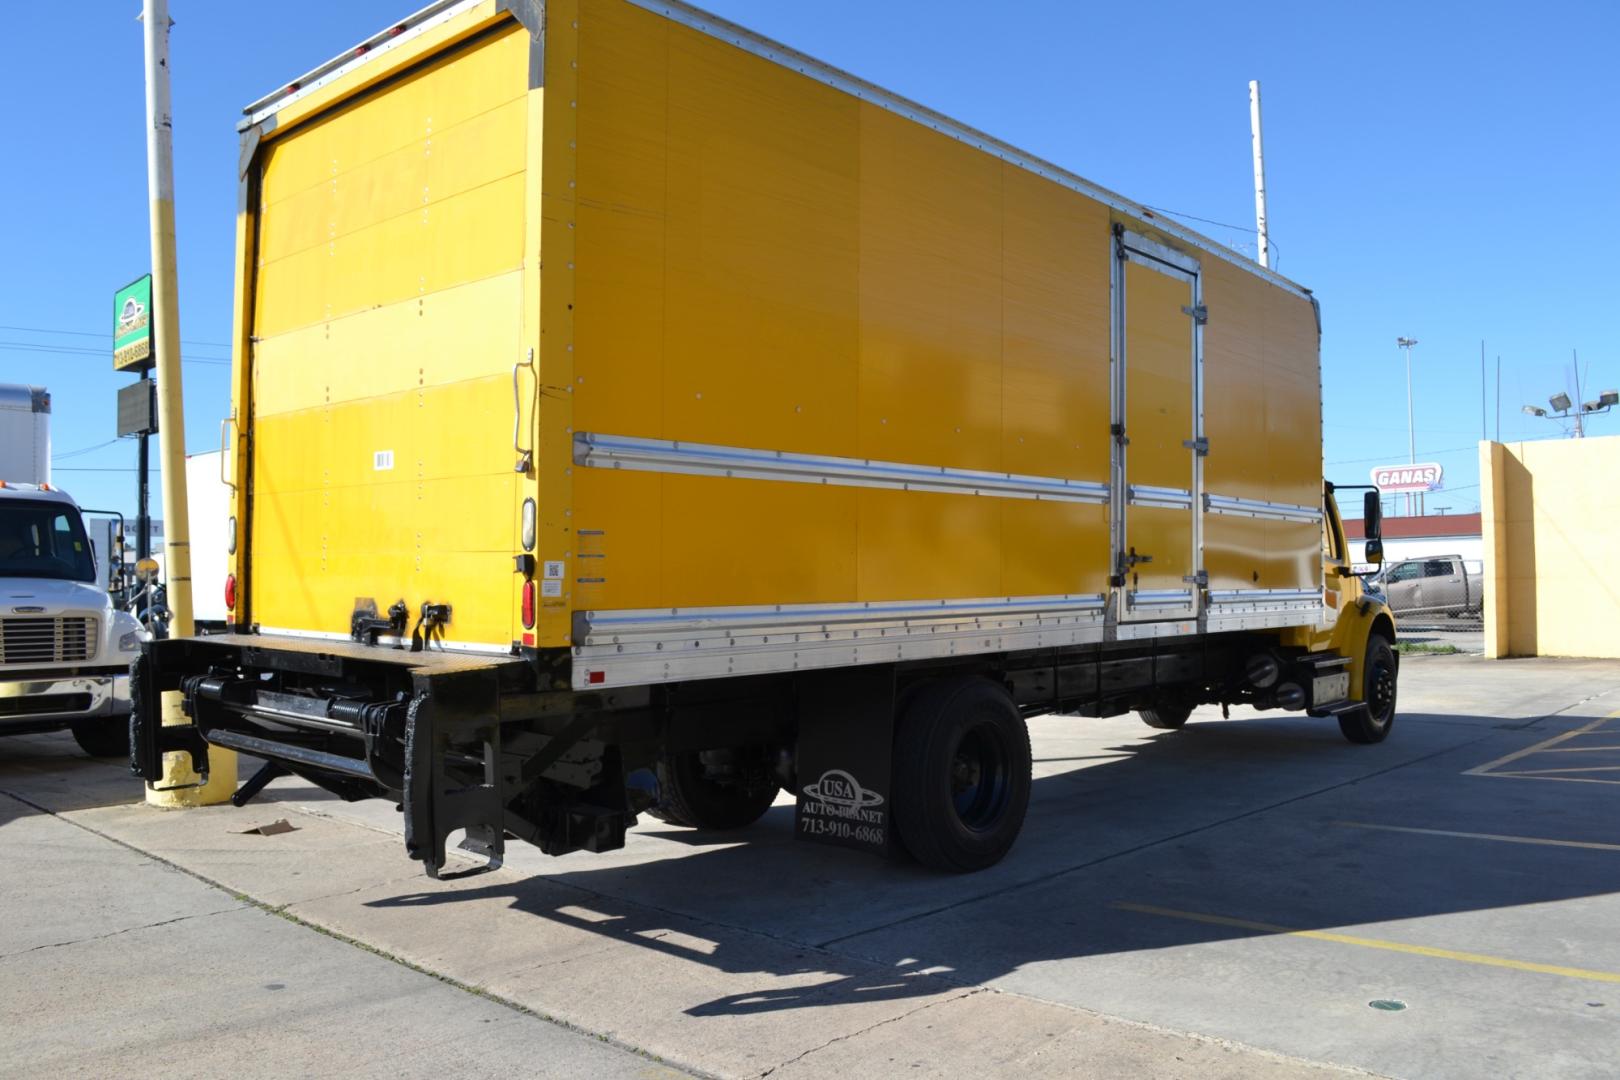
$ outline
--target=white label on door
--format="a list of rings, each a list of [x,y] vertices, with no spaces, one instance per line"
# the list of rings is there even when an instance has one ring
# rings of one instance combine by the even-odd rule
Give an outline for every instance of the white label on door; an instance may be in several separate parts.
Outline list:
[[[546,560],[543,566],[543,578],[548,581],[555,580],[559,581],[563,579],[565,570],[565,562],[560,560]]]
[[[374,451],[373,464],[374,471],[388,471],[394,469],[394,452],[390,449]]]
[[[541,583],[541,595],[544,597],[560,597],[562,594],[562,582],[559,580],[543,580]]]

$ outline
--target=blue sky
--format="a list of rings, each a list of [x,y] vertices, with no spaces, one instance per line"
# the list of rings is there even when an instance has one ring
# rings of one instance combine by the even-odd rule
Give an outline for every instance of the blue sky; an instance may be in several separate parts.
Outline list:
[[[1620,385],[1620,259],[1620,65],[1620,4],[1594,3],[1128,4],[708,0],[709,9],[985,130],[1146,204],[1238,227],[1192,223],[1239,250],[1255,248],[1246,81],[1263,80],[1270,215],[1280,271],[1316,291],[1324,307],[1326,457],[1330,479],[1363,483],[1369,465],[1406,459],[1405,369],[1394,338],[1414,335],[1417,454],[1446,465],[1448,491],[1429,502],[1461,511],[1478,507],[1476,443],[1481,431],[1480,339],[1487,344],[1495,430],[1495,357],[1502,356],[1501,433],[1505,440],[1559,435],[1558,426],[1519,411],[1572,384],[1571,349],[1579,349],[1588,391]],[[134,446],[127,441],[73,455],[113,438],[115,390],[128,379],[110,370],[111,292],[148,268],[141,41],[135,0],[23,5],[7,15],[14,48],[1,76],[11,108],[0,190],[4,259],[0,269],[0,382],[46,383],[54,394],[58,481],[86,504],[134,509]],[[284,0],[274,5],[173,0],[176,179],[189,448],[216,446],[227,388],[237,138],[239,107],[409,12],[412,0]],[[1593,434],[1620,434],[1619,412],[1593,421]]]

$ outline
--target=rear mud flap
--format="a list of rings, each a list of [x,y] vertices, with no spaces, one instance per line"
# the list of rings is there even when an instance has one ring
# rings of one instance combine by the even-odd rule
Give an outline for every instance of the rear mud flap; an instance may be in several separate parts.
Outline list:
[[[887,856],[899,854],[892,821],[891,793],[895,687],[892,669],[860,667],[805,676],[800,685],[796,771],[800,783],[795,818],[795,832],[799,839],[869,851]]]

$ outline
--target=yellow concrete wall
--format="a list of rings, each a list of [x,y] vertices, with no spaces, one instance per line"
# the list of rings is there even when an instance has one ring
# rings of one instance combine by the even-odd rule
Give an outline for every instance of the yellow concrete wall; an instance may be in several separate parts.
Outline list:
[[[1620,472],[1620,436],[1507,444],[1481,443],[1482,516],[1485,546],[1485,648],[1489,657],[1548,655],[1620,658],[1620,582],[1614,571],[1620,531],[1620,487],[1613,480]]]

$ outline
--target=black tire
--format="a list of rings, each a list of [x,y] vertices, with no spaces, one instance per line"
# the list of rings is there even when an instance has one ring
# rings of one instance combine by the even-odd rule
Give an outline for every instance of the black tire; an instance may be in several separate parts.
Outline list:
[[[982,870],[1002,860],[1017,839],[1026,813],[1031,785],[1031,755],[1027,727],[1009,696],[1000,688],[980,678],[955,678],[924,689],[905,708],[896,727],[893,803],[894,825],[905,848],[920,863],[949,873]]]
[[[90,756],[100,758],[122,758],[127,760],[130,755],[130,731],[127,717],[120,716],[93,720],[75,722],[71,726],[73,737],[81,749]]]
[[[647,812],[671,824],[716,831],[741,829],[758,821],[772,805],[780,789],[775,780],[751,777],[745,782],[730,783],[718,781],[708,776],[698,750],[668,754],[657,767],[660,800]]]
[[[1363,667],[1363,707],[1343,714],[1338,718],[1343,735],[1352,742],[1360,744],[1374,744],[1383,741],[1391,731],[1395,717],[1397,689],[1397,662],[1391,642],[1383,634],[1375,633],[1369,636]]]
[[[1192,705],[1169,703],[1158,703],[1151,707],[1138,710],[1138,715],[1146,725],[1152,728],[1164,730],[1180,730],[1191,716]]]

